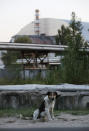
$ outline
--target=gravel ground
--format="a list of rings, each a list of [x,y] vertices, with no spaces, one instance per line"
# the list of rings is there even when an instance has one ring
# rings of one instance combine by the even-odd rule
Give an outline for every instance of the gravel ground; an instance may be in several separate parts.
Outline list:
[[[34,120],[26,120],[15,117],[4,117],[0,118],[0,128],[39,128],[44,127],[42,128],[51,127],[89,127],[89,115],[74,115],[63,113],[60,114],[60,115],[55,118],[56,119],[51,121],[45,122],[38,121],[34,122],[32,121]]]

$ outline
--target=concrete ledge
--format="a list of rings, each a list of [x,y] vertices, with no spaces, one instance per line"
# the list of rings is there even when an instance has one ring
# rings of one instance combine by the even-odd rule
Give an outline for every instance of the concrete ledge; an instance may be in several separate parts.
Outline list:
[[[81,85],[67,84],[53,85],[47,85],[33,84],[27,84],[23,85],[0,85],[0,91],[4,90],[2,91],[6,90],[4,91],[9,90],[13,90],[17,91],[15,90],[20,91],[18,90],[27,91],[32,91],[30,90],[34,91],[39,90],[39,91],[44,90],[53,90],[68,91],[89,91],[89,85]]]
[[[28,107],[36,107],[38,108],[41,103],[41,102],[45,96],[48,91],[60,91],[60,95],[58,97],[56,101],[55,108],[58,109],[84,109],[89,108],[89,86],[87,85],[74,85],[70,84],[52,85],[47,85],[31,84],[28,84],[24,85],[4,85],[6,86],[1,85],[0,88],[0,108],[16,108],[14,109]]]

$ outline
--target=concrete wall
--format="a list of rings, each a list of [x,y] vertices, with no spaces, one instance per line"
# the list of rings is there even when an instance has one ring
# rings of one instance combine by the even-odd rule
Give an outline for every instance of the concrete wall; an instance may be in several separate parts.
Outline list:
[[[21,71],[21,78],[24,78],[25,77],[25,79],[28,78],[32,79],[38,76],[39,74],[41,78],[46,78],[47,72],[49,70],[42,69],[44,70],[37,69],[33,70],[29,69],[30,70],[25,70],[25,72]],[[24,75],[25,75],[26,76],[24,76]]]
[[[28,69],[30,70],[26,70],[23,72],[22,70],[19,74],[18,72],[18,76],[21,76],[19,77],[24,78],[25,76],[25,79],[28,78],[34,79],[33,78],[38,76],[40,74],[41,77],[44,78],[45,78],[48,71],[48,70],[43,69],[43,70],[38,69],[36,70],[32,70]],[[16,73],[14,72],[15,73],[11,72],[13,73],[6,71],[8,70],[3,69],[5,70],[0,70],[0,78],[6,78],[11,79],[9,78],[13,79],[11,78],[16,78]]]
[[[35,90],[37,91],[0,91],[0,109],[5,108],[14,108],[16,109],[26,107],[39,107],[40,104],[43,99],[44,98],[47,91],[39,91]],[[61,92],[61,96],[60,96],[57,98],[55,108],[58,109],[89,109],[89,94],[88,90],[87,92],[80,91],[79,93],[75,92]]]

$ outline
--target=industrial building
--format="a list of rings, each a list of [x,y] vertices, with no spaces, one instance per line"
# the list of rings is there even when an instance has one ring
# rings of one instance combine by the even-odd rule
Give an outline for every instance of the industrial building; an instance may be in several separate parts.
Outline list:
[[[58,33],[58,29],[61,29],[61,26],[64,25],[65,27],[69,26],[69,21],[67,20],[63,20],[52,18],[39,18],[40,14],[38,13],[40,13],[38,9],[36,9],[35,12],[35,20],[33,21],[29,24],[22,28],[16,35],[12,37],[11,42],[14,42],[18,37],[27,36],[31,39],[33,45],[34,44],[48,44],[48,45],[50,44],[55,45],[56,43],[55,37]],[[52,66],[55,65],[61,64],[60,63],[60,57],[55,57],[55,53],[49,53],[47,57],[48,57],[49,61],[49,64],[50,66],[52,62]],[[89,33],[88,31],[89,23],[83,22],[82,23],[83,27],[82,34],[85,40],[88,41],[89,41]],[[45,64],[45,59],[44,62]],[[59,44],[61,44],[60,42]],[[54,61],[55,59],[55,63]],[[46,64],[47,66],[47,63]]]
[[[53,41],[55,40],[51,38],[54,38],[58,33],[58,29],[61,29],[61,26],[64,25],[65,27],[69,26],[69,22],[71,21],[67,20],[63,20],[54,18],[39,18],[39,10],[36,10],[35,13],[35,20],[31,22],[25,26],[15,35],[11,38],[11,41],[12,43],[17,36],[21,36],[26,35],[31,37],[32,35],[32,43],[34,43],[34,41],[33,36],[37,38],[37,37],[37,36],[41,36],[42,36],[42,37],[38,37],[39,39],[40,39],[39,42],[40,42],[41,38],[42,38],[43,38],[43,35],[46,37],[50,37],[48,38],[53,40]],[[82,22],[83,30],[82,29],[82,34],[85,40],[89,42],[89,30],[88,32],[89,28],[89,23],[87,22]],[[41,42],[43,42],[42,40]],[[37,43],[37,40],[36,41]]]
[[[40,17],[39,12],[40,14],[39,10],[36,10],[35,13],[35,20],[28,24],[24,27],[17,33],[13,36],[12,37],[10,41],[11,42],[13,43],[18,37],[27,36],[31,39],[33,45],[34,44],[47,44],[45,45],[50,44],[54,45],[56,44],[55,37],[57,35],[58,31],[59,28],[60,30],[62,25],[63,25],[67,27],[68,26],[70,21],[68,20],[64,20],[52,18],[40,18],[39,15]],[[44,59],[44,64],[45,62],[47,66],[47,60],[49,61],[49,65],[56,66],[54,65],[59,65],[60,63],[60,57],[55,57],[55,53],[48,53],[50,54],[46,55],[46,59]],[[88,31],[89,27],[89,23],[87,22],[82,22],[83,27],[82,34],[82,35],[85,40],[89,42],[89,33]],[[39,68],[43,69],[42,68],[46,69],[46,66],[42,65],[43,66],[39,65]],[[4,67],[1,61],[0,63],[1,63],[0,67],[2,68]],[[18,60],[19,63],[22,60]],[[32,66],[31,69],[33,69]],[[24,62],[26,63],[25,60]],[[28,65],[27,68],[28,70]],[[45,57],[45,54],[44,55]]]

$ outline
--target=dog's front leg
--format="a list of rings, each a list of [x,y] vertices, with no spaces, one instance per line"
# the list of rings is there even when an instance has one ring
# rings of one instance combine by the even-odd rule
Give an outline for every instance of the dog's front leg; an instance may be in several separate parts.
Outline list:
[[[53,121],[55,117],[54,118],[53,108],[51,108],[51,114]]]
[[[48,108],[45,108],[45,112],[48,119],[48,120],[52,120],[50,113]]]
[[[37,120],[37,118],[39,114],[39,109],[38,109],[34,111],[33,116],[33,120]]]

